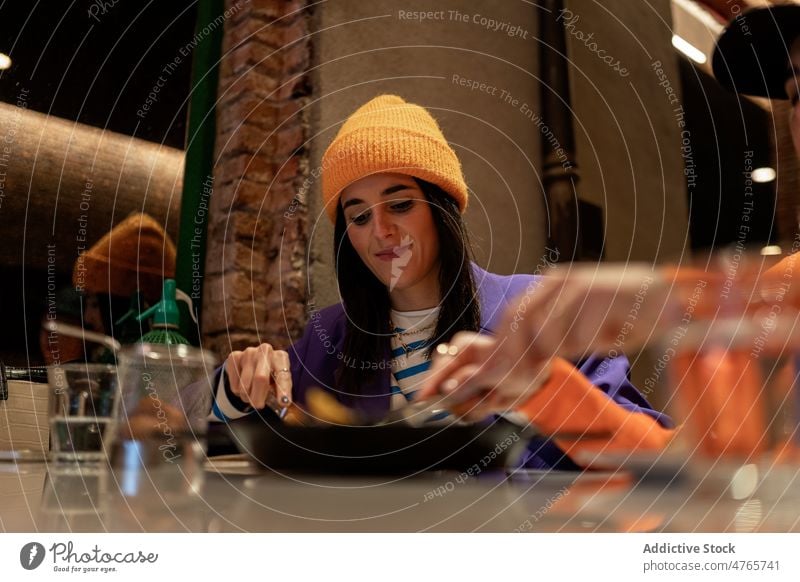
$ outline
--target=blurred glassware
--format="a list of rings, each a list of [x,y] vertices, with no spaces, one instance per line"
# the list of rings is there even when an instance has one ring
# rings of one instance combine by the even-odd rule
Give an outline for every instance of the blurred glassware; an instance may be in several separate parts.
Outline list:
[[[661,336],[659,350],[671,390],[670,412],[680,426],[673,449],[686,455],[697,468],[728,467],[732,469],[754,463],[765,469],[777,465],[797,465],[800,415],[796,382],[800,350],[799,313],[791,292],[793,285],[791,273],[782,273],[784,263],[777,264],[778,258],[734,250],[713,255],[704,263],[675,271],[673,299],[684,313],[671,329]]]
[[[208,419],[212,402],[212,385],[217,359],[211,352],[183,344],[151,344],[143,343],[126,347],[119,354],[122,403],[118,435],[119,440],[114,457],[114,468],[122,472],[119,478],[123,494],[132,496],[139,495],[142,487],[155,476],[163,473],[171,491],[177,494],[198,491],[202,483],[202,466],[207,448]],[[183,477],[179,480],[167,478],[178,470]]]
[[[46,482],[43,487],[40,508],[40,512],[45,528],[49,531],[102,531],[107,529],[108,509],[111,496],[108,465],[104,463],[92,464],[64,464],[52,465],[48,468]]]
[[[48,382],[50,390],[50,457],[54,462],[65,461],[101,461],[107,458],[115,436],[117,412],[119,404],[119,386],[116,366],[102,364],[72,363],[49,367],[48,372]]]

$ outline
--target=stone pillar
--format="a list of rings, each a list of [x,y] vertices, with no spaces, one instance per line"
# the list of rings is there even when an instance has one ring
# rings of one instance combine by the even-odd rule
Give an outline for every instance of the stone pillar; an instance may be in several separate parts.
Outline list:
[[[226,10],[235,11],[225,24],[217,108],[217,127],[214,175],[215,187],[210,206],[203,312],[204,344],[224,358],[230,351],[266,342],[283,348],[299,336],[305,323],[306,281],[307,213],[305,201],[296,197],[308,169],[306,145],[308,122],[305,110],[309,93],[307,74],[310,59],[309,16],[305,0],[226,0]]]

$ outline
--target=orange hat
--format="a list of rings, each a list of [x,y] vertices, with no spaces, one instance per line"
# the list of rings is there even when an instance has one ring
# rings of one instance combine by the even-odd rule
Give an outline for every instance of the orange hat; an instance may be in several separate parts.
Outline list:
[[[455,199],[462,213],[467,207],[468,194],[459,160],[445,138],[435,119],[422,107],[406,102],[396,95],[380,95],[362,106],[348,118],[322,157],[322,191],[326,212],[334,223],[341,191],[350,184],[368,175],[383,172],[394,172],[409,175],[437,185]]]
[[[128,298],[138,288],[150,302],[160,298],[164,278],[174,278],[176,255],[176,249],[169,236],[155,219],[146,214],[132,214],[107,233],[86,252],[79,256],[73,268],[73,285],[80,290],[96,294],[105,293]]]

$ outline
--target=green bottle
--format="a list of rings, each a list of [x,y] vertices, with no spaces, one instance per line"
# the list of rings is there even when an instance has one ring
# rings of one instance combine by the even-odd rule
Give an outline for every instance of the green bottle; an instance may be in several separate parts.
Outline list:
[[[180,322],[180,315],[177,304],[176,295],[176,282],[172,279],[165,279],[163,286],[162,299],[137,317],[137,321],[142,321],[152,316],[151,331],[142,336],[140,342],[145,343],[168,344],[183,344],[190,345],[189,341],[178,331]]]

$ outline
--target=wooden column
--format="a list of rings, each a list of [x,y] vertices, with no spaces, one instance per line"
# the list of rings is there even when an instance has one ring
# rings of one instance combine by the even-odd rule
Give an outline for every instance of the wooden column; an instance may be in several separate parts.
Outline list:
[[[800,167],[800,161],[793,145],[789,122],[788,124],[790,108],[788,101],[773,101],[773,118],[776,132],[771,136],[772,146],[773,167],[777,168],[778,175],[775,183],[776,191],[776,222],[779,238],[785,251],[789,251],[796,242],[800,229]]]
[[[556,19],[564,7],[562,0],[545,0],[540,3],[540,35],[541,103],[543,126],[538,128],[541,132],[543,180],[547,206],[546,229],[549,246],[558,250],[559,261],[570,261],[580,258],[579,202],[576,186],[579,179],[574,153],[574,139],[570,104],[569,69],[564,28]]]
[[[556,19],[565,6],[563,0],[545,0],[539,4],[539,55],[542,79],[541,98],[543,127],[539,127],[542,135],[542,170],[547,208],[546,229],[549,246],[558,250],[558,261],[570,261],[580,258],[581,241],[578,221],[579,211],[578,193],[576,187],[579,178],[575,158],[575,141],[572,128],[572,113],[570,109],[569,64],[564,26]]]

